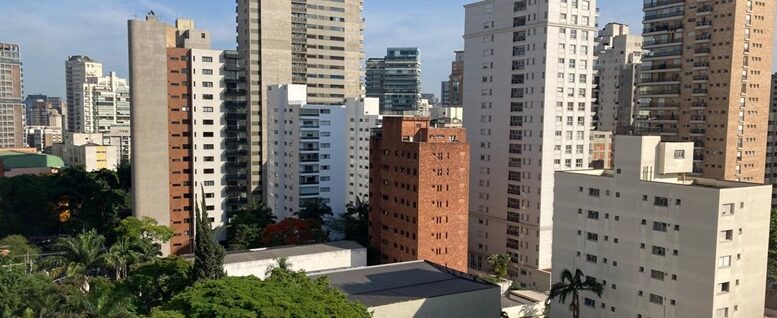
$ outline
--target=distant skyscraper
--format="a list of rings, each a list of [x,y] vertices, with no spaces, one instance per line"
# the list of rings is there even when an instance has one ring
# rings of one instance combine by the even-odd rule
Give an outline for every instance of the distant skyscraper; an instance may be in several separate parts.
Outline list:
[[[462,107],[463,99],[463,81],[464,77],[463,72],[464,68],[463,63],[464,51],[455,51],[455,60],[451,64],[451,73],[449,76],[449,80],[445,82],[448,87],[447,88],[448,95],[447,96],[448,100],[446,102],[449,107]]]
[[[66,115],[68,131],[75,132],[87,132],[86,121],[87,115],[91,120],[91,114],[84,111],[85,105],[92,102],[85,100],[89,96],[85,91],[87,82],[89,78],[98,78],[103,76],[102,64],[93,60],[87,56],[69,56],[65,64],[66,88],[66,99],[69,106]]]
[[[130,87],[132,91],[132,167],[133,187],[140,190],[133,195],[133,213],[138,216],[149,216],[173,228],[175,234],[166,250],[175,254],[190,253],[192,249],[194,212],[198,207],[211,218],[218,239],[224,240],[228,213],[242,208],[247,202],[245,181],[248,173],[246,158],[248,141],[245,126],[239,122],[245,119],[245,77],[236,52],[210,50],[210,34],[194,28],[194,21],[178,19],[175,28],[158,20],[151,14],[144,20],[129,20]]]
[[[762,183],[764,177],[766,136],[768,122],[770,74],[772,67],[775,9],[777,2],[744,0],[716,1],[679,0],[675,1],[645,0],[644,5],[643,48],[649,52],[642,60],[639,110],[637,128],[639,133],[661,135],[666,141],[693,141],[695,145],[693,172],[709,178]]]
[[[251,169],[247,179],[253,199],[260,200],[262,193],[262,168],[267,159],[268,144],[266,91],[268,86],[284,84],[307,84],[308,103],[319,104],[340,105],[348,98],[354,98],[363,95],[361,83],[363,51],[363,33],[362,0],[303,0],[281,1],[242,0],[237,2],[237,32],[238,50],[245,61],[249,86],[249,106],[248,117],[250,164]]]
[[[0,43],[0,148],[20,148],[25,146],[24,119],[23,89],[22,72],[22,64],[19,45],[7,43]]]
[[[587,168],[588,163],[593,79],[593,50],[595,43],[596,1],[569,1],[565,0],[529,1],[496,0],[471,3],[465,6],[464,95],[464,125],[467,129],[469,142],[473,146],[470,170],[470,269],[489,272],[488,255],[509,253],[512,263],[508,271],[510,277],[522,286],[535,289],[548,289],[550,281],[551,241],[553,226],[553,176],[555,171]]]
[[[442,81],[441,84],[441,88],[440,97],[441,105],[446,107],[451,105],[450,104],[450,82],[448,81]]]
[[[423,259],[461,271],[467,270],[467,254],[466,249],[468,233],[467,223],[469,156],[470,149],[464,128],[431,127],[428,117],[384,117],[382,127],[373,133],[370,146],[370,206],[372,211],[369,215],[370,246],[375,250],[378,263],[389,263]]]
[[[49,122],[49,110],[54,109],[61,115],[62,122],[56,124],[58,126],[64,128],[67,123],[66,117],[67,111],[66,103],[60,97],[56,97],[39,94],[34,94],[26,96],[25,101],[26,125],[31,125],[36,126],[41,125],[46,126],[55,124]]]
[[[267,204],[279,218],[292,217],[306,202],[318,199],[332,208],[336,216],[340,216],[349,202],[355,202],[358,198],[364,202],[368,202],[369,186],[369,145],[370,129],[378,125],[378,101],[372,98],[362,99],[350,99],[345,105],[323,105],[307,104],[306,85],[279,85],[268,88],[268,103],[270,115],[271,134],[268,138],[272,146],[268,156],[267,175]]]
[[[634,118],[638,101],[637,92],[638,71],[642,54],[642,36],[629,34],[629,26],[617,23],[608,23],[599,33],[594,53],[596,57],[595,66],[596,73],[595,78],[596,85],[594,93],[595,101],[593,107],[594,117],[593,128],[600,131],[607,131],[619,134],[630,134],[633,130]]]
[[[418,48],[388,48],[386,56],[382,58],[372,58],[368,60],[366,72],[366,80],[367,96],[380,98],[380,113],[398,113],[418,110],[418,101],[421,95],[421,71],[420,52]]]

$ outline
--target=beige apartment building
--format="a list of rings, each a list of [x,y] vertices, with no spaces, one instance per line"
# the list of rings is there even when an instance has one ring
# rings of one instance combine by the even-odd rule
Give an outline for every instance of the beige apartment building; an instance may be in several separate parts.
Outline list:
[[[104,169],[112,170],[116,170],[120,163],[120,153],[119,146],[106,144],[105,145],[102,133],[65,133],[64,136],[60,135],[60,143],[55,143],[51,145],[51,154],[55,155],[61,158],[67,166],[83,166],[86,171],[96,171]]]
[[[261,199],[263,185],[262,168],[266,161],[267,143],[267,87],[272,85],[293,84],[307,84],[308,102],[314,104],[342,105],[346,98],[356,98],[363,95],[361,86],[363,51],[363,33],[362,0],[343,0],[339,1],[317,0],[268,1],[254,0],[237,0],[237,34],[238,48],[247,68],[249,109],[250,173],[248,180],[253,199]]]
[[[22,64],[19,45],[0,42],[0,148],[20,148],[25,146],[24,117],[23,90],[22,71]]]
[[[553,280],[558,282],[563,270],[580,270],[588,277],[594,278],[605,287],[601,299],[589,293],[581,293],[581,317],[677,317],[763,317],[769,225],[771,185],[767,185],[691,177],[694,146],[693,142],[661,142],[660,136],[615,136],[616,161],[613,170],[581,170],[556,173],[553,249]],[[572,317],[567,306],[553,303],[551,317]]]
[[[606,131],[619,134],[627,134],[632,132],[638,99],[638,71],[642,55],[642,36],[630,34],[628,25],[617,23],[608,23],[603,29],[599,31],[595,53],[596,58],[594,67],[596,71],[594,96],[596,100],[593,106],[594,119],[593,128],[599,131]]]
[[[775,9],[777,1],[751,0],[716,1],[704,0],[644,0],[644,13],[643,48],[649,52],[642,58],[639,114],[637,133],[662,136],[666,141],[694,141],[694,173],[710,178],[761,183],[764,177],[766,137],[769,107],[770,72],[772,67]]]

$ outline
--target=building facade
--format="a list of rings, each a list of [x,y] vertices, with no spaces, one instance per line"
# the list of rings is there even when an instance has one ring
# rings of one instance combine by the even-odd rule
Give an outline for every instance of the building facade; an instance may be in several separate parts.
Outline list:
[[[469,265],[472,271],[490,271],[487,259],[491,254],[510,254],[512,261],[509,277],[521,286],[538,290],[549,289],[551,258],[554,171],[585,168],[588,164],[591,115],[596,7],[596,1],[523,1],[487,0],[465,5],[464,91],[463,95],[464,123],[470,143],[473,147],[470,165],[470,218]]]
[[[589,156],[590,160],[589,167],[595,169],[609,169],[612,167],[613,157],[613,133],[609,131],[592,131],[591,136]]]
[[[75,167],[80,166],[84,167],[86,171],[98,171],[104,169],[116,171],[120,163],[120,153],[119,146],[108,145],[104,143],[103,135],[99,133],[65,133],[62,137],[59,143],[54,143],[51,147],[51,153],[61,158],[67,166]]]
[[[759,1],[739,0],[715,3],[707,1],[668,1],[652,0],[644,2],[643,48],[648,51],[641,68],[640,102],[637,124],[639,134],[661,135],[667,141],[693,141],[696,147],[694,157],[694,173],[710,178],[762,183],[764,174],[770,74],[772,67],[775,9],[777,5],[774,1]]]
[[[594,117],[593,128],[600,131],[607,131],[619,134],[630,134],[633,130],[634,118],[638,101],[638,91],[639,67],[642,56],[642,36],[629,34],[629,26],[618,23],[609,23],[598,33],[595,51],[595,80],[596,85],[594,93],[596,99],[593,107]]]
[[[268,149],[267,110],[266,88],[271,85],[290,84],[304,84],[308,86],[308,103],[342,105],[346,98],[354,98],[363,95],[361,84],[363,52],[363,20],[362,16],[363,0],[326,1],[322,0],[293,1],[280,3],[256,0],[237,1],[237,46],[246,68],[248,87],[248,127],[249,131],[250,173],[247,179],[253,199],[260,200],[262,196],[262,170]]]
[[[24,117],[22,67],[22,63],[19,45],[8,43],[0,43],[0,148],[20,148],[25,146]]]
[[[325,105],[307,104],[306,85],[277,85],[268,88],[268,102],[271,126],[269,140],[271,147],[268,157],[267,172],[267,196],[265,201],[280,219],[291,217],[303,207],[307,201],[319,199],[330,207],[337,217],[344,211],[347,204],[359,199],[367,203],[369,192],[369,143],[370,129],[377,125],[377,100],[373,98],[358,100],[350,100],[344,105]]]
[[[35,94],[33,95],[27,95],[24,102],[25,106],[25,125],[32,126],[57,126],[65,128],[67,121],[66,117],[67,111],[66,103],[59,97],[48,96],[39,94]],[[61,122],[55,123],[49,121],[53,109],[60,115]]]
[[[210,50],[210,33],[195,29],[193,21],[178,19],[175,27],[159,21],[152,14],[144,20],[132,20],[128,21],[130,50],[130,83],[133,109],[131,122],[133,186],[145,189],[133,195],[133,212],[138,216],[147,216],[157,219],[159,223],[171,226],[175,233],[165,252],[184,254],[192,251],[194,213],[198,208],[207,212],[219,240],[225,239],[225,228],[229,212],[236,209],[247,200],[245,189],[240,187],[240,183],[247,179],[247,164],[244,158],[247,154],[247,137],[240,135],[240,117],[233,110],[240,107],[239,95],[245,93],[245,87],[241,86],[236,52]]]
[[[370,147],[370,184],[369,245],[376,250],[379,263],[390,263],[422,259],[461,271],[467,271],[467,251],[462,247],[467,245],[468,227],[467,212],[469,165],[469,147],[465,130],[461,128],[432,128],[428,118],[418,117],[392,117],[383,117],[382,128],[374,130]]]
[[[770,104],[769,121],[767,141],[766,158],[764,182],[772,185],[777,184],[777,73],[772,75],[771,90]],[[772,208],[777,210],[777,188],[774,188],[772,196]]]
[[[86,100],[87,96],[85,89],[89,88],[86,85],[90,78],[98,78],[103,76],[102,64],[86,56],[76,55],[78,56],[69,56],[65,63],[66,89],[66,99],[68,107],[66,116],[68,132],[85,132],[89,129],[86,125],[86,115],[91,121],[91,112],[84,112],[85,104],[92,102]]]
[[[83,111],[83,115],[84,125],[83,125],[85,132],[108,132],[113,125],[124,126],[129,126],[130,122],[130,104],[129,87],[126,79],[119,78],[115,72],[110,72],[108,76],[102,77],[95,77],[89,78],[84,88],[84,105],[83,109],[76,109],[77,113]]]
[[[386,56],[382,58],[372,58],[368,60],[365,81],[367,97],[380,98],[380,110],[382,114],[397,114],[418,109],[418,102],[421,98],[421,69],[420,50],[416,48],[388,48]]]
[[[455,59],[451,64],[451,73],[448,80],[442,85],[447,85],[447,100],[442,104],[452,107],[461,107],[463,102],[463,72],[464,68],[463,63],[464,51],[454,51],[455,55]]]
[[[690,142],[661,142],[660,136],[616,136],[616,155],[615,170],[583,170],[557,173],[553,247],[553,281],[560,281],[561,270],[580,271],[605,286],[601,299],[587,292],[581,293],[581,317],[760,317],[764,315],[764,304],[771,186],[688,177],[692,173],[694,144]],[[551,305],[551,317],[572,317],[567,307]]]

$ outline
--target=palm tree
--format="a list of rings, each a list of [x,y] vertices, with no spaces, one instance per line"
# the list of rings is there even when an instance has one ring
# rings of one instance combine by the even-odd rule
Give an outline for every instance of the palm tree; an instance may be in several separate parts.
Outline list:
[[[144,244],[140,240],[122,236],[118,241],[113,244],[103,256],[103,262],[106,266],[114,269],[115,279],[120,280],[127,276],[129,267],[134,264],[150,260],[153,256],[147,254],[146,248],[148,244]]]
[[[88,284],[86,276],[98,273],[102,270],[104,246],[105,238],[93,230],[82,233],[74,237],[67,237],[59,238],[53,246],[53,250],[58,253],[57,255],[49,256],[44,259],[42,263],[45,268],[49,269],[54,276],[59,277],[64,277],[81,279],[85,290],[88,290]]]
[[[301,219],[310,219],[315,220],[319,222],[319,224],[323,224],[325,216],[333,216],[332,210],[323,200],[319,198],[314,199],[305,201],[300,211],[293,213]]]
[[[368,244],[368,221],[370,209],[368,202],[364,201],[357,197],[356,202],[349,202],[346,206],[346,211],[343,216],[343,225],[345,237],[348,240],[353,240],[365,246]]]
[[[510,256],[506,254],[493,254],[487,258],[487,261],[492,268],[497,278],[501,279],[507,276],[508,272],[508,268],[510,263]]]
[[[604,288],[602,284],[598,282],[593,278],[587,277],[578,269],[573,276],[571,272],[565,269],[562,273],[560,282],[557,282],[552,285],[547,302],[548,305],[553,299],[557,299],[561,304],[565,303],[568,296],[572,298],[569,308],[573,314],[573,318],[579,318],[580,314],[579,293],[585,291],[589,291],[595,293],[597,297],[601,297]]]

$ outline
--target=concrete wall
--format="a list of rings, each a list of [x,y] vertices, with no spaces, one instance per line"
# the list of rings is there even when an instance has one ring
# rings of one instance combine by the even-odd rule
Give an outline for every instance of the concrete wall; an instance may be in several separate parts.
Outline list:
[[[351,250],[345,250],[287,257],[287,261],[290,263],[292,271],[303,270],[308,273],[327,270],[361,267],[367,266],[367,253],[366,248]],[[224,264],[224,268],[228,276],[255,276],[261,279],[265,278],[267,270],[273,266],[277,265],[277,259],[264,259],[262,260],[251,261],[236,263]]]
[[[436,318],[443,317],[448,318],[499,317],[501,310],[499,288],[491,288],[472,292],[449,295],[432,298],[422,299],[368,308],[373,314],[373,318]]]

